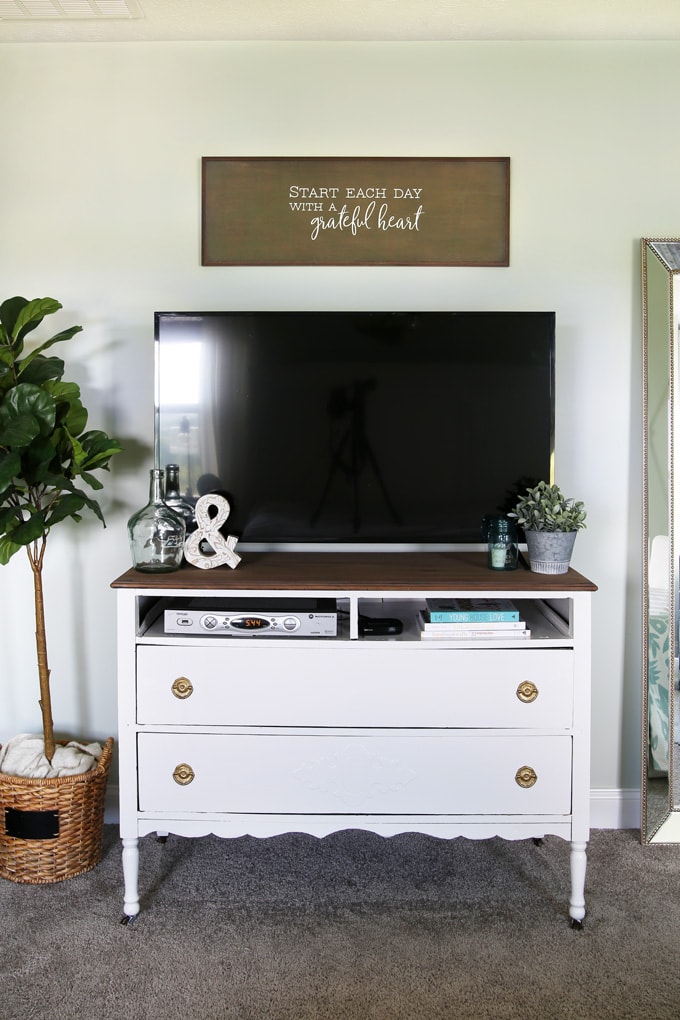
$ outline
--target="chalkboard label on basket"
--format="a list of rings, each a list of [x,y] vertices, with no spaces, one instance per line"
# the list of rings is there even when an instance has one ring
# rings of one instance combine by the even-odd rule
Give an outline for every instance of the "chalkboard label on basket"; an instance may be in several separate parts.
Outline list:
[[[41,811],[21,810],[14,808],[5,808],[5,827],[6,835],[15,838],[30,840],[58,838],[59,834],[59,818],[58,811],[54,810]]]

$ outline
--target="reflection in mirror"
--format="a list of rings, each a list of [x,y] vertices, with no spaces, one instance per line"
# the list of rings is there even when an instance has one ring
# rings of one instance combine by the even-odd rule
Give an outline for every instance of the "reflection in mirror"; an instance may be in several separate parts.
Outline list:
[[[641,835],[644,843],[680,842],[680,754],[675,741],[680,739],[680,729],[674,722],[680,699],[677,689],[678,663],[677,611],[678,577],[675,550],[680,548],[674,529],[680,515],[675,512],[674,410],[679,396],[676,382],[680,304],[680,239],[652,238],[642,240],[643,328],[643,592],[644,658],[643,662],[642,807]]]

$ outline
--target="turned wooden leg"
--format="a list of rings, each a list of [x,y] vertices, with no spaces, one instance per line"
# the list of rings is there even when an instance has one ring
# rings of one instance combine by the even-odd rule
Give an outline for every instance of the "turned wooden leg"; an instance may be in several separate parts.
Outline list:
[[[138,878],[139,860],[139,838],[122,838],[122,859],[124,882],[124,915],[121,923],[128,924],[139,912]]]
[[[572,842],[570,856],[571,886],[571,893],[569,913],[573,927],[580,928],[586,913],[585,906],[585,884],[587,857],[586,853],[587,843],[583,842]]]

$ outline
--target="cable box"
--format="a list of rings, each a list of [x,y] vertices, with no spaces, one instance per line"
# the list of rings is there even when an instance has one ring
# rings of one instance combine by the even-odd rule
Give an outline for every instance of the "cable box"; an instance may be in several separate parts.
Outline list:
[[[338,617],[335,599],[272,599],[268,600],[248,599],[189,600],[164,610],[164,633],[231,637],[336,637],[338,628]]]

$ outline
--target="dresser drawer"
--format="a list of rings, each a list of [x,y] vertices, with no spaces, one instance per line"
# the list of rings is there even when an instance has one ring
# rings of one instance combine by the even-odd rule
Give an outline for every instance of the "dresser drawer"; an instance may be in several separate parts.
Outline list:
[[[137,653],[137,721],[142,724],[283,726],[472,727],[570,728],[572,720],[573,680],[573,652],[568,649],[437,649],[379,645],[381,654],[376,656],[376,646],[333,645],[271,648],[262,643],[241,647],[141,646]]]
[[[176,734],[150,733],[138,735],[139,809],[163,812],[205,812],[321,814],[346,813],[433,814],[569,814],[571,807],[571,737],[501,736],[480,733],[395,735],[299,734]],[[521,770],[532,769],[537,777],[533,785],[519,785],[532,775]]]

